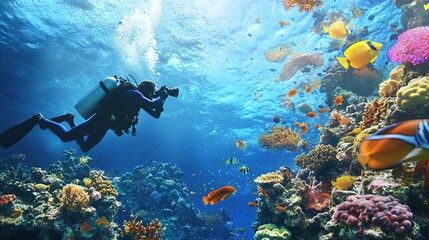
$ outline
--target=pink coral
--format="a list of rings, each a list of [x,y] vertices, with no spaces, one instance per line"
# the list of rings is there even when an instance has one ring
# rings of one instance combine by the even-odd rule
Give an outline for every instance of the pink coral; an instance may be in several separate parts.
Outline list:
[[[414,216],[407,205],[399,204],[399,200],[391,196],[363,195],[355,195],[353,196],[349,196],[346,201],[336,206],[335,212],[332,218],[336,221],[340,221],[346,223],[349,227],[358,227],[358,232],[362,232],[369,226],[380,226],[386,233],[391,231],[396,235],[403,235],[407,232],[411,231],[413,226],[411,219]]]
[[[423,26],[410,29],[403,33],[399,35],[396,44],[392,47],[388,53],[391,61],[395,62],[406,63],[410,63],[414,65],[414,66],[425,62],[429,60],[429,26]]]

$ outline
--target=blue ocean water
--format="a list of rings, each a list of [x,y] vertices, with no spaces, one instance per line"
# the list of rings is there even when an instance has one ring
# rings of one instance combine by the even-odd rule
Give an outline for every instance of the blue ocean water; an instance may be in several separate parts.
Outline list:
[[[203,212],[216,212],[224,207],[231,216],[234,226],[248,229],[241,237],[253,238],[252,224],[255,220],[255,209],[247,206],[248,201],[254,201],[256,188],[253,179],[261,174],[274,171],[284,165],[293,167],[293,158],[302,152],[273,151],[261,148],[258,144],[258,136],[276,124],[271,121],[274,114],[281,115],[283,125],[292,126],[294,122],[306,122],[310,127],[318,123],[323,126],[328,120],[328,114],[310,119],[299,111],[293,112],[280,106],[279,97],[303,82],[320,77],[327,67],[335,63],[335,56],[341,56],[344,49],[328,50],[332,38],[313,30],[319,15],[337,12],[349,19],[354,31],[367,27],[367,39],[384,44],[374,65],[386,80],[392,66],[386,53],[394,43],[389,25],[394,24],[400,27],[400,9],[387,0],[367,1],[324,1],[324,5],[309,12],[299,12],[297,8],[285,10],[280,0],[262,1],[230,1],[148,0],[144,1],[110,0],[101,1],[89,0],[5,0],[0,2],[0,53],[0,101],[1,131],[38,112],[50,117],[69,112],[75,112],[77,123],[84,122],[73,107],[76,101],[107,76],[131,74],[138,80],[153,79],[159,86],[178,87],[181,94],[176,98],[168,97],[161,119],[156,120],[142,112],[137,127],[137,136],[125,135],[119,138],[112,131],[93,149],[86,154],[95,159],[94,166],[108,172],[117,169],[124,172],[153,161],[177,163],[184,172],[187,187],[197,193],[190,196],[190,201]],[[26,165],[46,167],[61,157],[63,150],[76,149],[82,155],[75,142],[63,143],[52,133],[35,128],[17,144],[0,152],[1,157],[16,153],[26,154]],[[306,53],[323,52],[324,65],[312,68],[307,72],[298,71],[289,81],[276,81],[285,61],[268,63],[263,54],[266,50],[281,44],[290,44],[293,52]],[[237,193],[215,206],[203,206],[201,196],[224,185],[236,186]],[[300,92],[293,98],[294,104],[307,103],[315,109],[320,105],[328,107],[325,94],[314,88],[310,94]],[[251,169],[250,174],[241,174],[235,166],[225,166],[225,160],[234,156],[240,158],[242,163]],[[311,127],[303,137],[314,147],[318,142],[321,132]],[[349,5],[364,10],[364,16],[353,18]],[[247,151],[237,150],[235,143],[240,138],[248,143]],[[279,25],[279,21],[290,22],[288,26]]]

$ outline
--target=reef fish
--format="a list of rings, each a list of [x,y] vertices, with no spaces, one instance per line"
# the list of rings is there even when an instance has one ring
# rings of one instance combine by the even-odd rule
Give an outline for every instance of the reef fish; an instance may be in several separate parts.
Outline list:
[[[372,135],[366,138],[362,143],[357,158],[360,164],[376,170],[381,170],[390,169],[405,162],[412,161],[421,161],[425,164],[425,160],[429,159],[429,119],[419,119],[417,120],[410,120],[390,125],[376,132]],[[429,187],[429,164],[426,164],[425,177],[425,184]],[[418,169],[422,167],[422,164],[418,164]]]
[[[237,191],[234,187],[230,186],[224,186],[209,193],[208,196],[203,196],[202,199],[204,205],[207,205],[209,202],[212,206],[220,201],[222,201],[227,197],[233,194]]]
[[[332,23],[330,27],[323,26],[324,31],[329,34],[329,36],[336,39],[340,39],[345,37],[348,33],[344,22],[337,21],[337,22]]]
[[[348,69],[350,65],[354,68],[360,68],[366,65],[375,61],[377,57],[382,46],[382,44],[368,40],[364,40],[353,44],[345,50],[344,54],[345,58],[340,57],[336,57],[337,61],[346,69]]]
[[[230,164],[234,165],[240,163],[240,159],[239,159],[235,157],[232,157],[230,158],[225,161],[225,165],[230,165]]]
[[[429,10],[429,3],[428,3],[424,5],[424,10]]]
[[[291,90],[287,93],[288,98],[289,97],[293,97],[298,91],[297,89],[293,89]]]
[[[352,186],[356,179],[356,177],[345,175],[347,176],[342,176],[337,178],[336,181],[331,181],[332,185],[337,189],[342,190],[344,190]]]
[[[242,173],[247,174],[251,172],[250,168],[246,166],[243,166],[237,169]]]
[[[342,105],[343,97],[341,96],[336,96],[334,100],[332,101],[334,102],[336,106],[338,106]]]
[[[246,151],[247,147],[247,143],[245,141],[241,140],[236,140],[236,147],[241,150],[244,151]]]

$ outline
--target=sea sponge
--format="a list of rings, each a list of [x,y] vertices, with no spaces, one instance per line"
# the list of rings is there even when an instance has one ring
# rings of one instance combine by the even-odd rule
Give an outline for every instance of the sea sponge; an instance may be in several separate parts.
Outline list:
[[[410,81],[407,86],[405,86],[398,90],[397,95],[397,99],[396,101],[398,108],[406,109],[415,107],[420,106],[424,104],[429,103],[429,77],[419,77]]]
[[[410,29],[403,33],[399,35],[397,41],[393,47],[389,50],[388,55],[392,62],[409,63],[415,66],[419,64],[423,63],[429,60],[429,26],[423,26]]]
[[[302,139],[299,133],[294,131],[290,127],[288,128],[281,126],[275,126],[268,130],[267,134],[260,134],[258,142],[262,147],[266,147],[270,149],[277,150],[282,150],[295,151],[297,150]]]
[[[88,193],[86,192],[84,187],[78,185],[72,184],[66,184],[68,185],[64,186],[60,193],[60,197],[61,205],[71,212],[81,212],[84,208],[88,206],[90,201]]]
[[[263,183],[279,183],[283,182],[284,178],[282,174],[283,173],[277,172],[272,172],[264,174],[263,174],[259,176],[255,179],[254,178],[254,182],[258,184]]]
[[[254,236],[254,239],[259,240],[286,240],[291,238],[291,234],[286,228],[282,226],[280,229],[274,224],[265,224],[261,226],[260,226],[256,232]]]

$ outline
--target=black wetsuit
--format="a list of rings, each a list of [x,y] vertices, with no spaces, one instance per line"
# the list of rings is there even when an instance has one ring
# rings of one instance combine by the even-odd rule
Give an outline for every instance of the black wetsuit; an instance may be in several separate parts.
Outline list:
[[[38,125],[43,129],[48,129],[58,136],[63,142],[76,141],[83,152],[87,152],[101,141],[109,129],[118,129],[118,120],[138,115],[139,110],[142,109],[155,118],[159,118],[162,111],[163,102],[167,96],[167,92],[163,93],[158,97],[152,100],[145,97],[138,90],[127,90],[120,94],[115,100],[116,110],[109,109],[109,106],[102,107],[99,111],[86,121],[81,124],[76,126],[72,118],[68,122],[71,128],[69,131],[64,126],[57,122],[49,119],[41,118]]]

